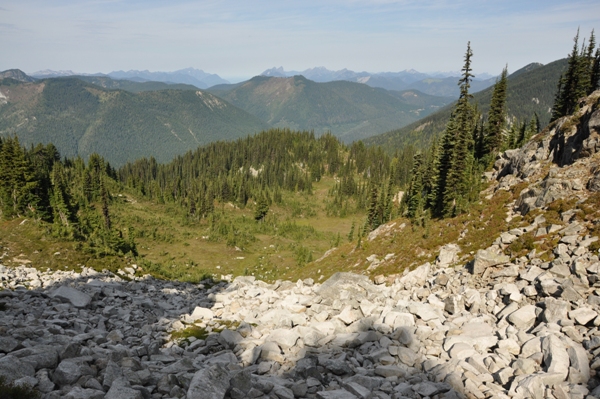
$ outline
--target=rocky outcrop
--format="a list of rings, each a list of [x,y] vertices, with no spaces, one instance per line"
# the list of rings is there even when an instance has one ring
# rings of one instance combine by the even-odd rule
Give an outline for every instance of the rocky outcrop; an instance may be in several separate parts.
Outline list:
[[[507,189],[521,182],[529,183],[527,188],[523,190],[516,204],[517,210],[523,215],[533,209],[541,208],[558,199],[584,198],[587,194],[584,188],[597,192],[599,186],[597,172],[600,162],[598,155],[600,151],[600,109],[599,105],[600,91],[596,91],[581,102],[579,111],[574,115],[560,119],[521,148],[507,151],[501,154],[495,162],[494,171],[491,177],[499,181],[497,189]]]

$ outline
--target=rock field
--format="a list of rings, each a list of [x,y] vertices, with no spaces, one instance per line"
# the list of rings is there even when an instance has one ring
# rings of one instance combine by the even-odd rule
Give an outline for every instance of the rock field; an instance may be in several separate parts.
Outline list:
[[[435,264],[427,263],[398,277],[390,285],[376,284],[360,274],[337,273],[320,285],[310,279],[269,284],[247,276],[214,285],[159,281],[127,270],[122,276],[85,269],[81,272],[45,272],[30,267],[0,268],[0,375],[9,381],[34,387],[47,399],[252,398],[292,399],[297,398],[395,398],[600,398],[600,263],[595,234],[598,220],[587,218],[574,208],[562,211],[559,221],[548,222],[542,211],[529,225],[502,233],[489,248],[479,250],[463,263],[458,244],[442,246]],[[599,139],[600,118],[596,97],[582,105],[576,127],[563,133],[560,122],[543,138],[501,155],[489,177],[495,181],[488,194],[527,182],[517,202],[508,206],[508,219],[541,208],[559,198],[578,198],[581,202],[600,189]],[[550,254],[533,252],[513,260],[503,253],[507,246],[526,233],[533,233],[538,240],[554,243]],[[192,325],[204,336],[177,337],[173,332],[189,331]]]

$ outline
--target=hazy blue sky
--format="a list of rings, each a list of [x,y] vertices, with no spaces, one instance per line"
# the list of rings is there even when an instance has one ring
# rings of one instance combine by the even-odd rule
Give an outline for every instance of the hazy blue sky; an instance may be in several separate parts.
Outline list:
[[[467,41],[471,41],[474,72],[498,74],[507,62],[511,72],[531,62],[547,63],[566,56],[572,47],[572,38],[580,26],[582,37],[588,37],[593,28],[600,29],[600,0],[567,1],[488,0],[370,0],[235,1],[229,0],[204,1],[110,0],[1,0],[0,5],[0,70],[19,68],[29,73],[43,69],[65,69],[88,73],[135,69],[167,71],[193,67],[231,79],[254,76],[271,67],[282,66],[287,70],[302,70],[320,65],[333,70],[347,68],[356,71],[382,72],[415,69],[422,72],[455,71],[461,68]]]

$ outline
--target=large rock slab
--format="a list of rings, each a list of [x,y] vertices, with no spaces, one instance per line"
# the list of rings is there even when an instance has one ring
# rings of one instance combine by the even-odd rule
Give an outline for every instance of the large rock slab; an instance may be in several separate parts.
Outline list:
[[[220,399],[224,398],[230,385],[230,377],[228,372],[225,367],[219,364],[217,364],[210,367],[197,371],[191,381],[187,394],[187,399]]]
[[[487,268],[498,265],[508,263],[511,259],[506,255],[502,254],[498,254],[492,251],[486,250],[478,250],[476,254],[474,259],[470,262],[470,266],[471,272],[475,275],[480,275],[484,273]]]
[[[57,348],[50,345],[38,345],[29,348],[25,348],[11,353],[11,355],[15,356],[33,365],[37,371],[44,368],[49,369],[55,368],[58,364],[59,358]]]
[[[271,332],[265,340],[267,342],[271,341],[276,343],[281,349],[288,349],[296,345],[296,341],[301,337],[296,329],[289,330],[287,329],[276,329]]]
[[[569,317],[576,322],[581,325],[585,325],[589,322],[596,318],[598,315],[592,308],[582,307],[569,312]]]
[[[8,355],[0,358],[0,377],[4,377],[7,381],[7,382],[11,383],[18,379],[25,377],[31,377],[35,375],[35,369],[30,363],[22,361],[18,358],[11,355]]]
[[[460,247],[455,244],[447,244],[442,247],[436,260],[437,266],[442,267],[446,267],[454,263],[458,260],[458,256],[457,256],[460,251]]]
[[[437,319],[441,321],[445,321],[445,317],[439,309],[434,307],[429,304],[417,302],[411,302],[408,306],[408,310],[413,314],[417,316],[423,320],[426,321]]]
[[[506,319],[517,328],[521,330],[527,330],[532,327],[535,323],[536,319],[536,306],[532,305],[526,305],[512,313]]]
[[[544,364],[548,373],[559,373],[564,376],[565,379],[568,374],[570,361],[569,356],[565,345],[556,335],[552,334],[543,338],[541,347],[543,355]]]
[[[333,275],[319,287],[315,289],[315,292],[323,298],[336,299],[340,299],[342,291],[347,291],[346,296],[356,299],[365,298],[369,292],[379,292],[375,285],[371,283],[367,276],[344,272],[338,272]]]
[[[562,320],[563,321],[567,319],[567,316],[570,309],[570,304],[568,302],[550,297],[544,300],[545,308],[542,314],[542,318],[544,322],[551,323],[557,323]]]
[[[66,359],[61,362],[58,366],[54,372],[53,379],[54,383],[60,386],[71,385],[79,379],[82,375],[82,370],[81,363],[70,359]]]
[[[399,279],[398,281],[404,285],[405,289],[415,288],[423,286],[430,272],[431,266],[429,263],[424,263],[426,264],[420,266]]]
[[[131,388],[129,382],[124,378],[120,378],[115,380],[111,386],[104,399],[145,399],[140,391]]]
[[[202,320],[211,320],[214,316],[214,314],[212,310],[204,307],[201,307],[197,306],[189,317],[190,322],[191,321]]]
[[[579,344],[574,342],[569,342],[567,348],[567,352],[569,356],[570,365],[569,376],[569,381],[574,383],[587,384],[590,378],[590,367],[587,355],[587,351]]]
[[[343,389],[337,389],[339,390],[324,391],[318,392],[316,396],[317,398],[322,399],[359,399],[355,395]]]
[[[19,342],[15,339],[11,337],[7,336],[8,337],[0,337],[0,352],[5,353],[9,353],[13,351],[19,346]]]
[[[74,306],[78,308],[85,308],[90,304],[92,300],[91,296],[83,292],[68,286],[61,286],[53,292],[50,296],[52,297],[61,299],[64,302],[69,302]]]
[[[78,386],[74,386],[68,394],[64,396],[64,399],[105,399],[105,392],[100,390],[94,389],[85,389]]]

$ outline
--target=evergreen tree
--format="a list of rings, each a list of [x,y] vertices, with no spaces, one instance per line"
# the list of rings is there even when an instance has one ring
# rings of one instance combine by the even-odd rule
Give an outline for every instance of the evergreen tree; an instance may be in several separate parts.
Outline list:
[[[583,54],[580,64],[580,70],[582,90],[585,90],[585,95],[589,95],[596,89],[592,87],[592,80],[594,61],[594,52],[596,45],[595,39],[594,30],[592,30],[589,43],[587,48]]]
[[[75,205],[69,190],[67,179],[64,167],[61,162],[56,162],[52,170],[52,191],[51,202],[54,218],[54,225],[59,234],[73,235],[73,224],[76,223],[76,212]]]
[[[600,47],[598,47],[595,52],[595,55],[592,63],[590,79],[590,86],[589,93],[590,93],[600,88]]]
[[[566,72],[561,77],[558,83],[558,87],[552,111],[552,121],[572,113],[577,109],[579,99],[589,94],[598,87],[598,50],[594,55],[595,39],[594,32],[592,31],[589,44],[586,49],[585,42],[580,51],[579,46],[579,28],[573,42],[573,48],[568,58],[568,64]]]
[[[393,170],[392,170],[388,179],[388,183],[386,188],[384,200],[384,209],[382,218],[382,222],[385,223],[389,222],[392,219],[394,206],[394,197],[395,193],[393,181]]]
[[[267,214],[268,213],[269,207],[268,201],[264,192],[261,192],[258,196],[258,197],[256,201],[256,206],[254,214],[254,218],[256,221],[260,221],[264,219],[264,218]]]
[[[368,205],[367,214],[367,220],[364,227],[364,233],[366,233],[373,230],[381,224],[380,220],[378,216],[378,198],[379,198],[377,186],[373,184],[370,191],[369,201]]]
[[[104,220],[104,226],[106,231],[110,231],[112,226],[109,210],[109,195],[104,183],[104,179],[100,177],[100,196],[102,209],[102,213]]]
[[[36,179],[31,163],[27,158],[24,150],[21,146],[17,137],[4,140],[0,152],[0,209],[1,215],[5,218],[24,215],[28,213],[37,214],[37,205],[41,199],[34,194],[37,188],[39,183]]]
[[[355,222],[353,219],[350,230],[348,234],[348,240],[349,242],[353,241],[354,238]]]
[[[455,138],[455,115],[452,114],[441,137],[436,159],[435,164],[437,172],[433,177],[434,182],[430,195],[431,207],[435,216],[442,216],[444,205],[444,193],[446,192],[447,178],[449,172],[452,166],[451,161],[452,154],[454,150]]]
[[[485,131],[485,143],[484,154],[493,154],[501,149],[504,139],[504,135],[506,115],[507,81],[507,67],[505,67],[502,72],[499,80],[495,83],[491,101],[487,125]]]
[[[407,217],[413,219],[419,216],[423,208],[424,203],[423,198],[423,178],[422,157],[421,153],[417,153],[414,157],[413,168],[411,172],[412,179],[406,195]]]
[[[517,145],[519,138],[519,130],[520,130],[518,121],[514,120],[510,125],[507,137],[506,138],[503,149],[512,149],[517,147]]]
[[[459,81],[460,89],[460,96],[455,108],[453,115],[447,126],[446,135],[451,137],[449,141],[452,145],[443,149],[446,153],[442,154],[446,164],[440,164],[440,174],[443,167],[447,168],[444,172],[445,177],[443,186],[438,184],[443,189],[439,211],[444,216],[452,216],[464,210],[467,194],[470,190],[469,184],[472,167],[474,161],[473,152],[473,132],[476,125],[477,115],[469,100],[472,96],[469,92],[470,82],[473,77],[471,66],[472,53],[469,41],[465,57],[465,61],[462,71],[463,75]]]
[[[424,207],[428,209],[435,209],[438,190],[437,181],[439,173],[439,146],[435,138],[431,145],[428,156],[428,164],[426,168],[424,168],[425,172],[423,179],[423,183],[425,196],[424,201]]]
[[[403,200],[403,204],[406,208],[407,216],[413,219],[419,217],[426,211],[428,218],[432,214],[439,217],[452,216],[465,210],[469,202],[473,200],[473,185],[480,180],[481,169],[476,161],[484,152],[483,122],[477,109],[469,101],[471,97],[469,91],[472,74],[471,63],[472,51],[468,42],[461,78],[458,83],[460,87],[460,96],[457,102],[439,142],[434,141],[425,159],[420,153],[414,156],[413,166],[408,190]],[[506,91],[506,69],[504,75],[498,82],[496,92],[497,114],[502,113],[501,103]]]

